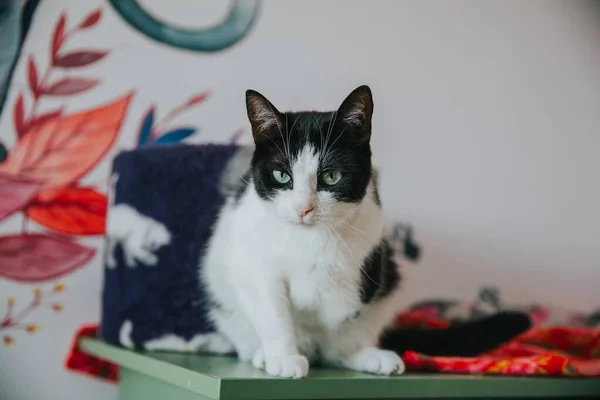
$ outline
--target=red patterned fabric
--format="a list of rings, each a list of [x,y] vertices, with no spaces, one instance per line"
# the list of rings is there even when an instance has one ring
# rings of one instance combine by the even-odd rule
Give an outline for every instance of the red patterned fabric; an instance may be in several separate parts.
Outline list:
[[[104,380],[114,383],[118,382],[119,371],[119,367],[112,363],[84,353],[78,347],[78,343],[81,338],[86,337],[96,338],[99,325],[83,325],[76,333],[68,355],[65,364],[66,369],[79,373]]]
[[[547,327],[535,327],[497,349],[477,357],[431,357],[411,351],[404,352],[403,358],[408,370],[469,374],[522,375],[557,376],[600,376],[600,329],[590,328]],[[400,314],[396,322],[397,328],[414,327],[443,328],[446,321],[436,319],[426,313],[412,312]]]

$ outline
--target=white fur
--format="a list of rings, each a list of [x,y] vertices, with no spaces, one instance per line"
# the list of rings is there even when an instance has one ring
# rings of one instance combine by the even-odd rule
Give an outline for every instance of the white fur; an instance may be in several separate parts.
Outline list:
[[[377,374],[390,374],[404,371],[402,361],[396,354],[376,348],[380,332],[392,319],[398,305],[397,292],[367,305],[360,304],[360,288],[363,261],[382,238],[382,213],[373,196],[374,187],[370,186],[361,204],[338,203],[329,192],[316,190],[318,155],[312,147],[306,147],[292,164],[294,189],[281,191],[271,202],[261,199],[251,185],[237,204],[231,199],[224,207],[217,223],[201,268],[202,279],[215,299],[222,307],[213,309],[210,313],[218,331],[229,338],[241,359],[251,361],[258,368],[265,368],[269,375],[298,378],[308,374],[308,359],[319,353],[325,363]],[[309,204],[315,209],[302,219],[297,212]]]
[[[362,107],[358,106],[351,109],[348,112],[345,116],[344,121],[348,124],[354,125],[357,126],[361,126],[365,118],[365,113]]]
[[[165,351],[202,352],[208,351],[219,354],[228,354],[234,352],[234,346],[224,336],[216,333],[194,335],[189,341],[183,338],[174,334],[167,334],[161,337],[144,342],[141,346],[148,351],[154,351],[158,350]],[[119,341],[122,346],[131,349],[135,347],[133,340],[131,338],[134,326],[130,320],[125,320],[122,325],[119,332]]]
[[[150,351],[162,350],[192,352],[200,352],[209,351],[213,353],[222,354],[232,353],[234,350],[233,346],[226,338],[219,334],[213,333],[208,334],[202,334],[196,335],[189,340],[183,338],[174,334],[168,334],[161,337],[144,342],[143,346],[145,350]]]
[[[134,344],[131,338],[131,336],[133,329],[133,325],[131,321],[129,320],[125,320],[127,321],[124,321],[119,332],[119,341],[121,345],[127,348],[132,349],[134,348]]]
[[[149,217],[143,215],[129,205],[123,204],[109,207],[107,218],[106,227],[107,248],[106,249],[106,264],[108,268],[115,268],[117,263],[114,257],[114,251],[117,244],[122,244],[125,261],[129,267],[134,267],[138,261],[146,265],[155,265],[158,261],[158,257],[153,253],[163,246],[170,244],[171,238],[171,234],[163,224]]]

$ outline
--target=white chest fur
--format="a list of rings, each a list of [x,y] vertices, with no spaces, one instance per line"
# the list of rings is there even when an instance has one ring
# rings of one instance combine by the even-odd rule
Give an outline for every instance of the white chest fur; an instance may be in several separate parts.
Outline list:
[[[380,208],[366,200],[351,221],[351,225],[331,225],[310,227],[293,225],[278,219],[269,213],[253,191],[249,191],[238,208],[232,211],[232,218],[237,224],[231,228],[232,247],[228,263],[232,269],[230,273],[246,275],[243,279],[250,281],[267,278],[273,284],[285,285],[291,310],[311,317],[303,320],[310,320],[313,325],[319,323],[325,328],[332,329],[355,314],[360,308],[360,285],[363,273],[362,262],[381,238]]]

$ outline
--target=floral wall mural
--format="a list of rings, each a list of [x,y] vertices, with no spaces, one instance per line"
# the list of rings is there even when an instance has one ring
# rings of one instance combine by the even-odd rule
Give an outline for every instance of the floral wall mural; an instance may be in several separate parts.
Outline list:
[[[89,75],[85,69],[110,57],[110,49],[88,47],[67,51],[63,48],[75,37],[84,31],[94,29],[102,23],[103,9],[99,8],[91,11],[78,21],[71,21],[65,10],[56,21],[48,44],[50,63],[41,66],[34,54],[27,54],[27,90],[20,90],[12,106],[12,118],[16,143],[0,166],[0,221],[16,213],[20,214],[22,221],[20,232],[0,235],[0,277],[18,283],[43,283],[56,281],[85,266],[99,249],[78,243],[77,236],[105,235],[107,196],[95,187],[82,184],[80,180],[105,157],[119,135],[136,90],[119,94],[94,108],[71,113],[65,111],[67,105],[76,101],[78,95],[95,90],[105,78]],[[255,18],[258,1],[236,1],[218,31],[203,31],[158,38],[161,42],[198,51],[216,51],[229,47],[246,34]],[[177,117],[209,99],[209,91],[192,96],[161,116],[157,105],[153,105],[141,116],[135,146],[175,144],[199,132],[198,126],[177,125]],[[33,299],[17,313],[17,299],[8,296],[6,316],[0,323],[5,345],[16,345],[16,337],[6,331],[19,330],[32,334],[40,328],[34,323],[23,325],[22,320],[31,320],[33,311],[49,304],[55,312],[63,311],[64,304],[49,301],[52,296],[65,290],[65,284],[56,283],[47,293],[41,288],[34,288]],[[162,24],[144,13],[135,2],[112,3],[135,27],[155,38],[155,27]],[[30,220],[43,228],[43,232],[28,232]],[[54,108],[42,109],[39,105],[47,99],[53,100]],[[229,139],[235,142],[240,135],[238,130]]]
[[[115,141],[128,110],[133,92],[126,93],[97,107],[73,113],[65,113],[65,106],[80,94],[92,90],[102,83],[102,78],[85,75],[86,67],[101,61],[110,54],[110,50],[87,48],[67,52],[62,48],[69,40],[84,30],[93,29],[101,22],[102,10],[97,8],[79,21],[69,24],[64,12],[56,22],[49,45],[50,65],[39,66],[34,54],[27,55],[27,74],[28,90],[20,90],[12,106],[13,125],[16,143],[0,167],[0,221],[16,213],[21,213],[22,223],[20,232],[0,235],[0,277],[17,282],[38,284],[56,280],[86,265],[97,250],[78,243],[76,235],[102,235],[104,231],[107,198],[95,188],[81,185],[80,181],[106,154]],[[17,299],[9,297],[6,316],[0,326],[1,330],[22,329],[20,321],[47,301],[42,289],[36,288],[32,302],[17,315],[12,314]],[[44,232],[30,233],[28,229],[30,219],[44,228]],[[40,104],[47,98],[51,98],[57,106],[41,111]],[[15,344],[12,336],[4,335],[4,344]],[[61,292],[65,286],[57,283],[51,293]],[[35,325],[26,325],[28,333],[33,333]],[[59,312],[63,307],[57,303],[53,308]]]
[[[195,141],[203,133],[201,121],[189,116],[209,103],[215,92],[201,82],[191,85],[201,90],[178,94],[169,105],[158,98],[146,98],[136,107],[132,107],[138,97],[139,85],[128,83],[111,86],[111,75],[104,72],[115,53],[123,54],[119,44],[87,39],[117,24],[135,27],[138,37],[184,49],[189,52],[214,53],[238,43],[249,31],[257,16],[258,1],[234,1],[225,19],[210,30],[180,30],[176,36],[156,37],[156,26],[166,24],[148,16],[140,19],[142,10],[133,2],[113,3],[93,2],[73,8],[71,1],[65,0],[63,9],[41,3],[34,13],[33,26],[35,32],[39,9],[47,7],[54,15],[44,33],[28,40],[37,43],[32,47],[24,46],[19,55],[19,62],[13,72],[2,116],[0,173],[0,338],[1,369],[5,371],[14,351],[25,351],[35,337],[43,338],[60,328],[67,316],[69,323],[76,322],[67,314],[81,290],[81,277],[90,275],[88,269],[100,270],[99,260],[104,257],[107,205],[107,186],[111,158],[121,150],[134,147],[168,145],[186,141]],[[8,375],[2,372],[0,380],[0,398],[14,398],[17,388],[1,383]],[[221,136],[223,141],[234,142],[243,136],[244,129],[235,128]],[[78,319],[77,325],[94,321],[95,309],[87,319]],[[62,333],[64,341],[75,333],[74,328]],[[53,360],[54,368],[60,370],[63,359]],[[3,74],[8,75],[11,65],[9,61],[3,67]],[[94,285],[99,302],[100,281]],[[128,135],[123,131],[129,120]],[[80,100],[92,98],[83,105]]]

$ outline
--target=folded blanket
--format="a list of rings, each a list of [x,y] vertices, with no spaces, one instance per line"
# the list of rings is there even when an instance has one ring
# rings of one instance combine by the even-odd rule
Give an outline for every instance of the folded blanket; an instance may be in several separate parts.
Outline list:
[[[496,349],[476,357],[432,357],[411,351],[404,352],[403,358],[408,370],[471,374],[581,376],[600,376],[600,328],[596,328],[598,312],[588,315],[561,309],[557,310],[549,306],[532,305],[534,306],[514,306],[509,308],[528,311],[535,327]],[[463,303],[450,300],[432,300],[418,303],[408,311],[398,316],[395,325],[396,329],[422,328],[427,329],[443,329],[453,323],[481,317],[508,308],[500,303],[498,290],[484,287],[476,301]],[[550,320],[557,325],[548,326]]]

